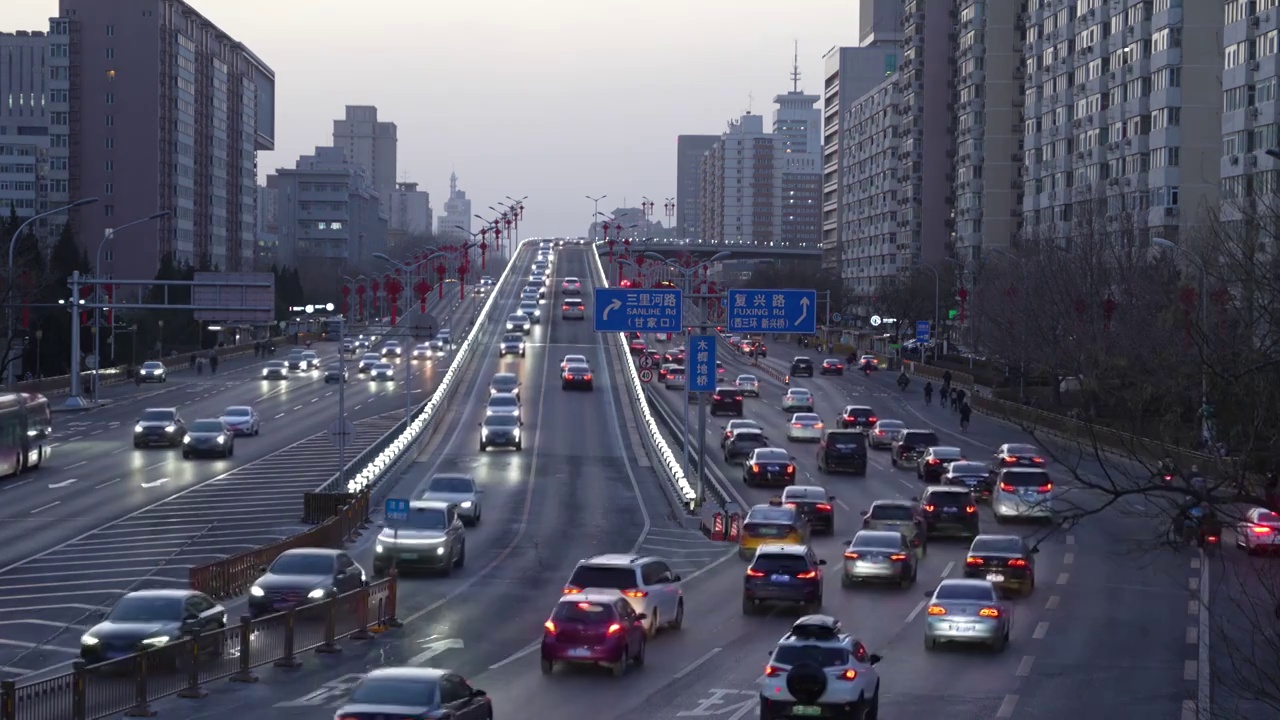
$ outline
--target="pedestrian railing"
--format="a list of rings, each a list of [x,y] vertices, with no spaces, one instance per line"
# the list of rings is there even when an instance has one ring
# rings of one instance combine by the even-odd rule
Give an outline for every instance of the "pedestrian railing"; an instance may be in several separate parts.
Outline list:
[[[162,646],[91,665],[76,659],[66,673],[29,682],[7,680],[0,682],[0,720],[96,720],[115,716],[150,717],[157,714],[151,703],[173,696],[197,700],[207,697],[206,685],[217,681],[256,682],[254,669],[268,665],[285,668],[301,667],[309,651],[321,654],[339,652],[341,640],[367,641],[376,634],[401,625],[397,617],[397,579],[394,575],[359,589],[314,603],[256,619],[244,616],[231,626],[181,638]],[[189,717],[185,712],[174,717]]]

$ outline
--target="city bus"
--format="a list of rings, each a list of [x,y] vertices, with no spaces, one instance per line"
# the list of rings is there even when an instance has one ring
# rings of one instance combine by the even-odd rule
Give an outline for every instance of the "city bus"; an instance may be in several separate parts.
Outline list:
[[[0,394],[0,476],[7,476],[38,468],[50,455],[49,443],[52,432],[52,415],[48,399],[41,394],[21,393]]]

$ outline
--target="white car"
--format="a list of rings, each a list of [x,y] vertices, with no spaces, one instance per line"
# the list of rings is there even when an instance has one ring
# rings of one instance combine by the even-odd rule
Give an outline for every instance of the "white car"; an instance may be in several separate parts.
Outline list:
[[[741,391],[744,396],[748,396],[759,397],[760,385],[759,379],[756,376],[748,374],[738,375],[735,381],[735,386]]]
[[[431,358],[433,355],[432,351],[428,343],[420,343],[414,347],[411,356],[411,361],[418,362]]]
[[[522,313],[515,313],[507,317],[506,330],[513,332],[519,332],[527,334],[531,331],[531,322],[528,316]]]
[[[1246,515],[1244,520],[1236,528],[1237,546],[1251,553],[1274,549],[1280,545],[1280,515],[1265,508],[1257,507],[1250,510]]]
[[[163,383],[167,381],[167,370],[163,364],[157,361],[149,361],[142,364],[139,373],[142,382],[152,382]]]
[[[796,413],[792,417],[787,429],[787,440],[792,441],[821,441],[824,429],[824,424],[820,416],[814,413]]]
[[[580,295],[582,291],[581,281],[575,277],[567,277],[562,283],[562,293],[565,295]]]
[[[840,712],[852,707],[844,717],[871,717],[878,714],[880,680],[876,667],[882,658],[870,652],[861,639],[844,633],[838,620],[828,615],[808,615],[797,620],[790,631],[779,641],[758,681],[761,718],[806,717],[841,717]],[[822,689],[817,697],[800,699],[792,695],[788,688],[793,685],[799,689],[809,683],[789,682],[789,676],[794,668],[801,665],[809,667],[814,674],[813,687]],[[818,657],[825,661],[815,663]]]
[[[944,579],[933,593],[926,608],[925,649],[934,651],[941,642],[989,645],[994,651],[1001,651],[1007,646],[1012,622],[1012,606],[1003,600],[994,585],[990,581],[973,579]]]
[[[1009,467],[997,469],[992,491],[991,506],[996,522],[1003,522],[1009,519],[1035,519],[1053,521],[1055,514],[1053,484],[1049,473],[1042,468]]]
[[[464,474],[443,473],[433,476],[430,480],[427,488],[420,496],[419,500],[444,502],[456,506],[459,517],[466,526],[477,526],[482,518],[481,497],[484,491],[478,488],[474,478]]]
[[[583,365],[590,366],[590,363],[584,355],[578,355],[567,355],[564,357],[560,366],[561,370],[567,369],[571,365]]]
[[[562,319],[569,320],[585,320],[585,306],[582,300],[578,298],[569,298],[564,300],[562,307]]]
[[[382,362],[378,362],[372,366],[370,373],[371,380],[378,381],[390,381],[394,380],[394,374],[395,366],[390,363]]]
[[[812,394],[809,390],[801,388],[792,388],[787,391],[782,398],[781,407],[784,412],[799,412],[812,413],[814,410],[814,399]]]
[[[665,388],[669,390],[682,390],[686,388],[686,372],[684,367],[675,365],[667,367],[665,377],[663,381]]]
[[[564,595],[620,593],[637,613],[644,613],[647,617],[645,622],[648,635],[653,636],[663,627],[679,631],[683,624],[685,607],[683,602],[682,579],[663,559],[628,553],[599,555],[579,561],[562,590]]]
[[[540,323],[541,317],[541,311],[536,301],[529,301],[521,301],[518,308],[518,312],[529,318],[532,323]]]
[[[382,357],[393,357],[398,358],[402,356],[403,350],[398,341],[387,341],[384,345],[381,352]]]
[[[226,428],[235,436],[258,436],[260,429],[260,417],[252,407],[246,406],[232,406],[225,409],[219,418]]]

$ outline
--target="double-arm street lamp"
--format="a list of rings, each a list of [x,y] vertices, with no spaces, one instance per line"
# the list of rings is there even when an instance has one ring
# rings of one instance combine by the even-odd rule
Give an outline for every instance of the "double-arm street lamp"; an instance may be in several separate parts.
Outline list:
[[[406,264],[396,260],[383,253],[374,253],[373,257],[398,268],[406,279],[412,278],[415,268],[446,254],[438,251],[412,263]],[[402,348],[402,358],[405,364],[405,393],[406,407],[405,421],[407,429],[412,420],[412,348]],[[404,334],[410,344],[414,343],[412,316],[414,304],[410,296],[405,315],[405,330]],[[340,384],[339,409],[340,419],[344,419],[344,400],[341,394]]]
[[[94,272],[97,276],[94,288],[95,305],[94,314],[94,357],[95,361],[92,391],[92,397],[95,404],[99,401],[99,382],[102,365],[100,337],[102,333],[101,318],[101,306],[103,302],[102,291],[105,274],[102,269],[102,257],[105,246],[119,232],[130,227],[167,217],[172,213],[167,210],[163,210],[124,224],[108,231],[98,245],[95,256]]]
[[[598,197],[594,197],[587,195],[586,199],[593,202],[593,208],[592,223],[593,233],[592,242],[599,242],[599,228],[597,219],[600,214],[599,209],[599,202],[607,198],[607,194]]]
[[[508,232],[509,244],[510,250],[508,256],[514,256],[519,240],[518,233],[519,223],[523,216],[524,208],[523,202],[528,199],[528,195],[517,199],[510,196],[506,196],[506,200],[510,201],[509,204],[497,203],[507,208],[512,226]]]

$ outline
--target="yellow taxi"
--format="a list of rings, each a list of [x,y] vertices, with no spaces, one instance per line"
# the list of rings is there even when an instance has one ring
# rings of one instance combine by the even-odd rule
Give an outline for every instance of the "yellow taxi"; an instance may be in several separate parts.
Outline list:
[[[749,511],[743,523],[738,542],[738,553],[741,559],[749,561],[753,558],[758,547],[765,544],[787,544],[802,545],[807,544],[810,536],[809,523],[795,507],[784,504],[780,498],[772,498],[769,503],[755,506]]]

